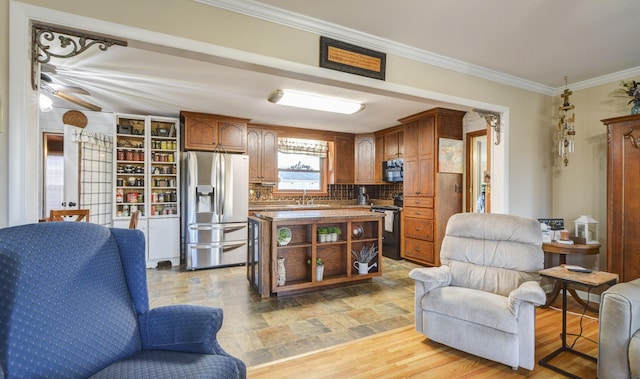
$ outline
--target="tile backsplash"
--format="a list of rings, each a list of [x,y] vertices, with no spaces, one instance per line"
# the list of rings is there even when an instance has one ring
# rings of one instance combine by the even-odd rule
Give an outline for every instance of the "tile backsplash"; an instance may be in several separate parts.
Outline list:
[[[340,184],[338,185],[328,185],[328,192],[326,196],[315,196],[311,194],[307,194],[306,198],[322,201],[332,201],[353,200],[357,200],[357,192],[360,185],[346,184]],[[265,186],[255,183],[250,183],[249,188],[249,200],[253,202],[278,200],[289,201],[301,200],[302,196],[290,195],[273,195],[273,186]],[[402,183],[389,183],[391,184],[365,185],[370,199],[389,200],[393,200],[393,194],[402,193],[403,189]]]

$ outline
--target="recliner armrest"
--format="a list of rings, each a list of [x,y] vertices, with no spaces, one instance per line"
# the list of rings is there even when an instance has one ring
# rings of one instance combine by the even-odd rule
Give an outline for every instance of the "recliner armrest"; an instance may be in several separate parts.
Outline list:
[[[191,305],[172,305],[152,309],[146,313],[139,315],[140,330],[143,345],[143,349],[151,350],[152,349],[207,354],[229,355],[220,347],[215,336],[222,326],[223,316],[223,309]]]
[[[527,281],[522,283],[519,287],[511,291],[508,297],[508,305],[510,310],[516,318],[518,315],[519,304],[522,302],[528,302],[538,306],[544,305],[546,302],[546,296],[540,285],[537,281]]]
[[[447,287],[451,282],[452,277],[449,266],[444,265],[437,267],[419,268],[415,268],[410,271],[409,276],[411,278],[422,283],[425,293],[439,287]]]
[[[629,347],[632,336],[640,330],[640,287],[640,278],[632,281],[618,284],[611,287],[601,295],[599,319],[598,377],[603,379],[616,378],[626,378],[631,377],[629,355]]]

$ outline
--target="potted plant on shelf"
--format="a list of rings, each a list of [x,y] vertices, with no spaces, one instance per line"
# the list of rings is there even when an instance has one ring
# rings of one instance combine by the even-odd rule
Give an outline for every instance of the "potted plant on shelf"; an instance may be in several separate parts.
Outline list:
[[[321,258],[317,258],[316,261],[316,274],[317,280],[318,282],[323,280],[324,266],[324,264]],[[307,263],[310,264],[311,264],[311,259],[308,259]]]
[[[341,231],[339,227],[333,226],[335,227],[330,227],[331,241],[336,242],[338,239],[338,235],[341,234]]]
[[[328,228],[324,227],[322,227],[317,229],[318,239],[319,242],[324,243],[322,242],[327,242],[328,230]]]
[[[371,265],[368,264],[378,255],[377,247],[373,243],[370,248],[367,248],[365,244],[360,251],[352,250],[352,254],[355,259],[353,266],[357,269],[359,274],[367,274],[372,267],[377,267],[377,262],[375,262]]]

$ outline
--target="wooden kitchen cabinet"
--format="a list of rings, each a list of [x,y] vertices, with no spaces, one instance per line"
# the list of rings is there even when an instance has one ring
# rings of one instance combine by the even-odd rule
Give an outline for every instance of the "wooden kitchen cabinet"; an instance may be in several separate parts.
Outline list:
[[[465,112],[436,108],[400,120],[404,126],[404,181],[403,185],[404,201],[402,245],[406,247],[402,252],[402,257],[427,265],[440,266],[439,253],[447,222],[450,216],[462,211],[462,172],[439,172],[439,147],[440,139],[462,140],[462,119]]]
[[[390,160],[402,158],[404,155],[404,134],[403,130],[395,130],[397,131],[386,133],[384,136],[384,154],[385,152],[384,160]]]
[[[275,130],[248,127],[247,132],[247,152],[249,156],[249,181],[255,183],[260,183],[277,184],[277,144],[278,134]]]
[[[247,149],[247,124],[250,120],[217,115],[202,113],[181,111],[180,116],[183,135],[183,150],[213,151],[235,153],[246,153]]]
[[[640,243],[638,239],[640,232],[640,198],[636,195],[640,189],[640,134],[640,114],[601,120],[607,127],[608,158],[607,163],[607,271],[619,274],[619,282],[626,282],[640,278]]]
[[[384,136],[376,133],[375,138],[375,148],[374,171],[374,182],[377,184],[384,184],[383,176],[382,163],[385,159],[384,158]]]
[[[355,140],[355,184],[375,184],[375,136],[371,134],[372,135],[356,135]]]
[[[334,150],[333,165],[334,175],[332,184],[354,184],[354,161],[355,157],[354,148],[354,136],[336,135],[334,138]]]

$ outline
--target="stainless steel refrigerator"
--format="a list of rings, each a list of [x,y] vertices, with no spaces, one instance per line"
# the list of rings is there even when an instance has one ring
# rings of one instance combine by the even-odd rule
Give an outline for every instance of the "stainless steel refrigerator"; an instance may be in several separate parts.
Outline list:
[[[246,264],[247,257],[248,229],[247,221],[248,213],[248,155],[189,151],[184,153],[183,178],[183,198],[186,202],[183,207],[183,216],[184,250],[187,270]]]

